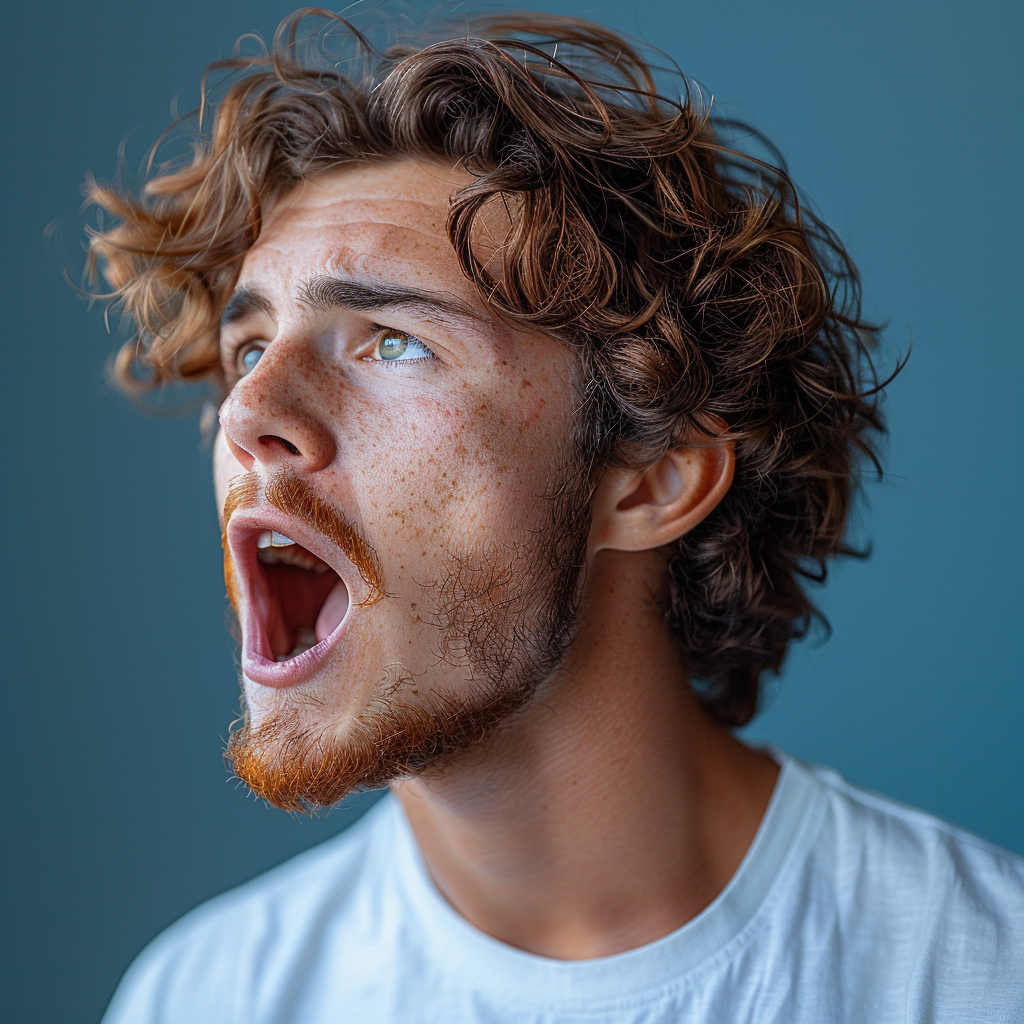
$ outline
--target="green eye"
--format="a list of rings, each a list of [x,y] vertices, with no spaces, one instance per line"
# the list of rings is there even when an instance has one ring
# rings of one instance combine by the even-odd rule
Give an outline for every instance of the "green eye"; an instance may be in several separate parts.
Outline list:
[[[403,355],[409,346],[409,337],[401,332],[389,331],[381,333],[377,346],[378,355],[384,360],[392,360],[397,359]]]
[[[395,364],[415,363],[436,359],[434,353],[418,338],[405,332],[389,328],[379,328],[373,342],[373,355],[369,357],[372,362]]]

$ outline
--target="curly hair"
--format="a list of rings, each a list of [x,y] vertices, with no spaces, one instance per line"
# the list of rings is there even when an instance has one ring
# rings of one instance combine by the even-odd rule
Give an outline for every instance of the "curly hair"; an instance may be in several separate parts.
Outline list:
[[[721,422],[736,451],[735,481],[712,515],[677,542],[669,566],[668,628],[682,645],[695,691],[711,715],[730,725],[744,724],[756,713],[762,677],[779,670],[790,642],[823,617],[806,592],[809,581],[824,582],[830,557],[855,553],[844,540],[848,515],[865,463],[879,471],[880,383],[871,359],[879,330],[861,318],[859,274],[835,234],[802,205],[777,153],[763,161],[725,142],[738,126],[715,120],[682,74],[671,72],[682,95],[670,100],[655,87],[659,70],[622,36],[593,23],[542,14],[505,14],[476,22],[463,35],[378,50],[345,18],[306,8],[283,20],[269,48],[210,66],[229,75],[208,130],[206,83],[188,162],[150,163],[149,180],[139,194],[87,182],[88,197],[117,219],[112,228],[92,231],[89,267],[102,272],[137,333],[115,358],[115,375],[122,388],[138,392],[172,381],[219,380],[218,319],[270,204],[302,181],[347,162],[416,157],[457,163],[473,176],[451,198],[446,231],[463,270],[494,314],[561,339],[576,351],[583,455],[590,465],[650,465],[678,444],[699,443]],[[472,247],[474,218],[490,201],[504,202],[512,219],[500,276]],[[358,55],[346,64],[326,58],[327,39],[341,32]]]

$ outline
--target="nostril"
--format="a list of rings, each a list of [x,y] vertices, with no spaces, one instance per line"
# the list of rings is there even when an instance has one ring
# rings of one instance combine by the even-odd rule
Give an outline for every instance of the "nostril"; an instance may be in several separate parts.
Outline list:
[[[276,445],[285,449],[289,454],[296,455],[302,454],[299,449],[285,438],[275,435],[263,435],[258,438],[260,443],[266,445]]]

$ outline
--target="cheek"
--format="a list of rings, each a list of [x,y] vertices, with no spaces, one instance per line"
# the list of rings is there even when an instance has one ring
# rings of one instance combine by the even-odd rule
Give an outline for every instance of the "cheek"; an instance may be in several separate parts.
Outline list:
[[[467,428],[465,414],[441,402],[420,403],[412,407],[394,409],[380,430],[364,430],[360,456],[363,498],[361,504],[366,518],[387,522],[386,532],[420,532],[429,525],[436,526],[439,516],[453,514],[475,499],[483,487],[487,469],[487,452]]]
[[[394,410],[386,425],[386,433],[371,440],[364,431],[361,513],[369,526],[371,521],[390,552],[416,562],[447,546],[472,546],[487,541],[518,539],[518,526],[531,517],[537,500],[550,478],[552,458],[560,447],[539,409],[502,408],[498,403],[479,400],[469,408],[436,403],[417,403],[416,407]]]

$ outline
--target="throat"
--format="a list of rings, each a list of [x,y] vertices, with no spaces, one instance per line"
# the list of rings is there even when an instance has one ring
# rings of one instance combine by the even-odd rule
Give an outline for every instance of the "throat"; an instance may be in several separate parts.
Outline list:
[[[333,570],[323,571],[280,563],[262,566],[267,586],[266,618],[264,627],[274,659],[278,661],[290,660],[324,639],[341,623],[348,609],[349,600],[347,587]]]
[[[711,905],[739,868],[760,825],[779,772],[773,759],[746,746],[703,712],[667,646],[664,659],[656,659],[640,644],[632,665],[610,655],[598,641],[564,672],[557,687],[493,738],[486,756],[429,781],[414,778],[394,785],[431,876],[449,902],[476,927],[500,941],[535,954],[561,960],[583,960],[614,955],[659,940],[686,924]]]

